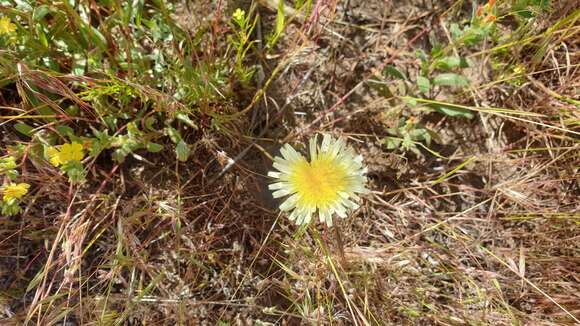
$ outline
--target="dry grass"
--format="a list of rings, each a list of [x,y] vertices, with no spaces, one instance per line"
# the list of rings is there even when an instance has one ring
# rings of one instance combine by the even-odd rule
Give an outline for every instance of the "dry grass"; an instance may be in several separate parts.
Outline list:
[[[322,0],[314,3],[310,15],[296,17],[287,27],[274,55],[259,47],[247,58],[261,67],[252,86],[234,85],[227,101],[209,100],[199,103],[199,129],[186,134],[193,153],[188,162],[179,162],[173,156],[143,153],[116,164],[105,153],[86,164],[87,182],[75,186],[45,162],[25,155],[19,162],[20,173],[32,187],[21,214],[0,220],[0,324],[5,325],[271,325],[329,324],[346,325],[580,325],[580,267],[579,106],[580,12],[574,1],[553,2],[554,11],[541,13],[529,25],[518,28],[510,15],[508,2],[502,3],[506,16],[498,26],[508,38],[486,41],[480,46],[462,50],[473,64],[469,71],[470,87],[461,93],[440,93],[424,101],[447,102],[476,113],[474,119],[463,119],[423,110],[406,112],[397,81],[385,78],[380,81],[395,95],[385,97],[371,84],[389,64],[414,77],[420,67],[414,51],[432,48],[430,36],[450,37],[444,21],[459,21],[470,15],[471,3],[408,0],[403,2]],[[319,225],[297,228],[278,212],[266,186],[272,156],[283,142],[300,143],[317,131],[343,135],[363,155],[368,166],[370,193],[364,199],[364,205],[332,230]],[[437,134],[436,142],[420,145],[420,154],[388,150],[382,141],[403,111]],[[10,145],[34,146],[33,141],[17,135],[12,127],[16,121],[9,107],[28,112],[29,104],[10,83],[0,98],[2,151]],[[37,84],[48,85],[65,100],[47,99],[46,103],[57,108],[72,101],[89,110],[94,103],[84,103],[66,77],[48,79],[32,72]],[[204,7],[216,43],[220,28],[234,4],[220,2]],[[275,27],[275,4],[259,0],[263,35]],[[140,85],[148,96],[188,107],[163,91]],[[193,21],[186,29],[195,30],[204,21]],[[178,12],[177,22],[188,21]],[[514,74],[515,65],[526,69]]]

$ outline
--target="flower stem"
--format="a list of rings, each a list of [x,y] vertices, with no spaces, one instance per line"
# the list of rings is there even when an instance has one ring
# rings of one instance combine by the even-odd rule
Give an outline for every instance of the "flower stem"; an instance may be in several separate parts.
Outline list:
[[[334,227],[334,231],[338,249],[341,261],[341,265],[346,268],[346,261],[344,251],[344,245],[342,240],[340,227],[337,223]]]

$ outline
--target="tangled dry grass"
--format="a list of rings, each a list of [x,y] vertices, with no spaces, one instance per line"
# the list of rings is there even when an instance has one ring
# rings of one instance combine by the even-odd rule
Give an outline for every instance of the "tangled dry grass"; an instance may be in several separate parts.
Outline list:
[[[471,89],[457,94],[443,92],[432,99],[453,102],[475,112],[475,119],[464,119],[426,111],[412,112],[412,117],[437,134],[437,140],[418,154],[388,150],[383,141],[402,107],[396,96],[386,97],[370,84],[391,64],[412,77],[419,71],[416,49],[430,50],[433,34],[445,40],[449,33],[443,20],[464,18],[474,8],[464,1],[316,1],[309,16],[297,16],[287,27],[276,57],[251,56],[260,67],[253,87],[236,86],[235,100],[218,109],[231,115],[218,130],[210,127],[211,114],[201,116],[200,129],[190,135],[193,155],[185,164],[165,155],[141,154],[118,164],[104,155],[94,160],[86,183],[75,188],[44,164],[24,163],[22,173],[34,188],[21,215],[0,221],[0,319],[2,324],[75,325],[270,325],[331,324],[348,325],[580,325],[580,265],[579,108],[580,10],[574,0],[553,2],[553,10],[540,14],[533,25],[519,28],[508,18],[498,26],[511,35],[503,44],[486,43],[481,49],[469,49]],[[318,131],[344,136],[362,154],[369,169],[370,194],[364,197],[364,205],[332,230],[320,225],[297,229],[280,214],[266,186],[271,159],[283,142],[300,143]],[[180,7],[176,20],[193,30],[205,22],[185,19],[196,12],[215,22],[238,5],[219,2]],[[277,2],[259,1],[260,22],[263,35],[275,27]],[[26,143],[2,122],[3,144]],[[25,105],[10,90],[0,100],[7,106]],[[514,66],[526,67],[522,77],[508,74]],[[394,91],[400,84],[388,79],[383,84]],[[499,57],[506,66],[491,69]]]

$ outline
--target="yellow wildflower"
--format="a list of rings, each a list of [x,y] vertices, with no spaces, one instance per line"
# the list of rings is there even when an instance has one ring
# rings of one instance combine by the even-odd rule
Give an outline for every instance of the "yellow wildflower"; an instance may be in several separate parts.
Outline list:
[[[234,11],[233,16],[234,20],[238,21],[242,21],[243,20],[245,15],[245,11],[239,8],[238,8]]]
[[[58,166],[64,162],[61,162],[59,156],[59,152],[57,148],[55,147],[47,147],[45,151],[45,155],[48,159],[50,163],[54,166]]]
[[[29,184],[25,183],[21,183],[17,184],[13,183],[9,183],[11,184],[4,185],[0,190],[3,194],[3,199],[6,203],[7,202],[13,199],[18,199],[22,197],[27,193],[30,186]]]
[[[5,34],[9,34],[15,31],[17,27],[16,26],[16,25],[12,23],[9,17],[3,16],[4,17],[0,17],[0,35]]]
[[[61,145],[58,150],[56,147],[50,147],[46,149],[45,154],[48,158],[51,164],[55,166],[58,166],[65,163],[69,161],[80,161],[84,158],[83,145],[78,143],[74,143],[70,144],[66,143],[66,144]]]
[[[523,65],[520,64],[516,66],[513,69],[514,73],[518,74],[522,74],[525,73],[526,69]]]
[[[308,224],[317,210],[320,222],[326,222],[327,226],[332,226],[332,218],[335,213],[342,218],[346,217],[348,211],[358,207],[357,201],[360,200],[356,193],[365,193],[369,190],[365,189],[366,177],[366,169],[363,165],[361,156],[356,154],[346,143],[342,138],[335,139],[328,135],[324,135],[322,145],[318,144],[316,137],[311,138],[309,144],[310,162],[291,146],[287,144],[281,148],[282,157],[275,157],[273,166],[277,171],[271,171],[267,174],[278,181],[269,185],[269,189],[273,191],[273,198],[288,197],[280,206],[281,211],[291,211],[289,218],[297,224]]]
[[[77,143],[67,144],[69,143],[61,145],[60,150],[60,159],[62,162],[73,161],[80,161],[84,158],[83,148],[82,144]]]

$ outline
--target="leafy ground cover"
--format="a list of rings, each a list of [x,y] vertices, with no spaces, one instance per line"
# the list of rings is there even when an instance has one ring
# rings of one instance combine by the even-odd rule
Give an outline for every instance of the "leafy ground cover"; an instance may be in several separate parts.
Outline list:
[[[516,0],[496,1],[265,0],[253,1],[24,1],[0,0],[0,320],[2,324],[61,325],[289,325],[312,324],[361,325],[575,325],[580,323],[580,189],[579,185],[580,87],[580,9],[575,1]],[[342,136],[364,158],[370,192],[362,196],[362,206],[331,227],[318,223],[298,227],[286,218],[268,188],[272,160],[284,143],[303,150],[315,133]]]

